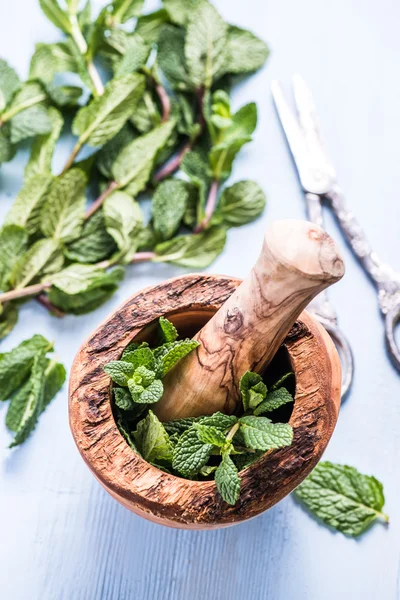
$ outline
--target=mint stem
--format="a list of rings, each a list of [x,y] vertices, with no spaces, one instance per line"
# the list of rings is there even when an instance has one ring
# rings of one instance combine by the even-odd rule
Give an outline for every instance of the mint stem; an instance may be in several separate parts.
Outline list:
[[[50,313],[59,318],[63,318],[65,315],[65,313],[52,304],[46,295],[46,294],[42,293],[34,299],[50,312]]]
[[[171,104],[169,96],[165,88],[161,84],[157,83],[155,89],[160,100],[162,108],[162,117],[161,122],[164,123],[168,121],[170,117],[171,108]]]
[[[92,60],[87,56],[88,46],[80,28],[77,16],[76,14],[70,14],[69,17],[71,25],[71,35],[75,44],[79,51],[83,56],[85,61],[88,74],[92,84],[93,96],[101,96],[104,92],[104,87],[98,72]]]
[[[64,175],[73,165],[74,162],[81,149],[83,144],[79,141],[78,141],[72,151],[67,161],[66,162],[62,171],[60,174],[60,176]]]
[[[194,233],[199,233],[203,231],[207,228],[212,217],[216,206],[219,186],[219,180],[213,180],[210,189],[205,209],[205,216],[201,222],[194,228]]]
[[[29,296],[36,296],[52,286],[47,282],[44,283],[36,284],[22,288],[17,289],[6,292],[0,295],[0,302],[1,304],[5,302]]]
[[[151,260],[156,257],[156,252],[147,251],[145,252],[136,252],[131,262],[131,264],[135,264],[141,262],[146,262]]]
[[[226,437],[227,442],[228,441],[231,441],[238,430],[241,424],[237,423],[234,425],[233,425],[228,434]]]
[[[190,151],[192,147],[192,142],[189,140],[175,156],[164,164],[155,175],[154,180],[157,182],[159,182],[175,173],[179,168],[186,153]]]
[[[90,218],[102,205],[106,199],[114,190],[118,188],[118,183],[115,181],[111,181],[108,186],[98,198],[94,201],[86,212],[85,217],[86,220]]]

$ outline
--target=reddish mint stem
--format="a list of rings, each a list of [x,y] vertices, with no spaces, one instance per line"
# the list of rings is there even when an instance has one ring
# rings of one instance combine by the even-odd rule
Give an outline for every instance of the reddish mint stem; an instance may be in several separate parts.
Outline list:
[[[108,196],[118,187],[118,183],[116,181],[112,181],[99,197],[92,203],[86,212],[85,219],[88,220],[102,205]]]
[[[154,178],[156,182],[159,182],[175,173],[179,168],[186,153],[191,150],[192,144],[189,140],[177,154],[159,169]]]
[[[194,228],[194,233],[200,233],[206,229],[213,215],[216,206],[219,184],[218,180],[214,180],[211,185],[206,205],[205,210],[205,216],[203,220]]]
[[[65,316],[65,313],[52,304],[46,295],[46,294],[42,293],[34,299],[56,317],[61,318]]]
[[[155,85],[155,89],[160,100],[162,108],[162,124],[169,120],[171,109],[171,104],[169,96],[165,88],[160,84]]]
[[[137,252],[134,256],[131,262],[132,263],[146,262],[151,260],[156,256],[155,252],[148,251],[146,252]]]

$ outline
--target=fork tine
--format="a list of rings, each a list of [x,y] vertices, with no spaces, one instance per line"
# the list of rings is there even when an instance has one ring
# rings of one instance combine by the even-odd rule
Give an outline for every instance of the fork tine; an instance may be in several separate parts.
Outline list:
[[[289,146],[299,173],[304,166],[304,164],[307,159],[307,149],[303,133],[293,112],[289,106],[285,98],[281,87],[278,81],[273,80],[271,84],[271,89],[277,112]]]

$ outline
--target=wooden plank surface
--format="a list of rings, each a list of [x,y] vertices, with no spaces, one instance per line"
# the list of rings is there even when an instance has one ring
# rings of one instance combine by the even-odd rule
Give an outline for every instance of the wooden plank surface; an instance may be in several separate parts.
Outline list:
[[[131,514],[115,502],[95,482],[74,446],[67,422],[67,394],[66,387],[49,408],[29,442],[12,453],[5,448],[10,438],[4,426],[5,407],[1,407],[0,424],[0,598],[10,600],[201,600],[301,600],[372,599],[393,600],[399,597],[398,577],[400,546],[400,480],[398,474],[400,439],[399,379],[385,356],[382,324],[377,308],[375,292],[345,247],[347,274],[331,293],[342,327],[352,343],[356,361],[356,374],[353,391],[339,418],[339,423],[325,456],[331,460],[349,463],[380,478],[385,485],[390,527],[378,525],[356,542],[319,526],[289,497],[255,520],[226,530],[210,532],[175,531],[152,524]],[[273,54],[266,69],[238,87],[234,95],[234,107],[255,99],[261,109],[254,143],[245,148],[234,170],[232,181],[252,177],[266,189],[269,202],[264,216],[254,224],[230,232],[227,249],[209,271],[244,277],[259,252],[263,230],[274,218],[303,217],[304,203],[270,99],[270,81],[275,77],[287,82],[294,71],[299,70],[313,89],[324,136],[343,188],[378,253],[400,271],[400,177],[398,140],[400,129],[400,39],[398,32],[400,5],[390,0],[338,0],[334,2],[279,0],[215,0],[215,4],[229,21],[250,29],[269,40]],[[78,347],[103,318],[134,291],[185,271],[181,269],[142,265],[129,270],[122,288],[106,306],[87,316],[56,321],[32,303],[22,310],[20,323],[12,335],[0,344],[3,352],[37,331],[54,340],[60,357],[70,366]],[[4,3],[0,25],[0,53],[25,77],[35,41],[58,41],[58,33],[42,16],[35,0],[16,0]],[[22,171],[27,155],[24,151],[0,170],[0,218],[4,215],[20,187]],[[72,138],[59,152],[55,160],[59,169],[72,144]],[[327,218],[327,229],[342,243],[335,225]],[[148,10],[157,5],[155,0],[146,4]]]

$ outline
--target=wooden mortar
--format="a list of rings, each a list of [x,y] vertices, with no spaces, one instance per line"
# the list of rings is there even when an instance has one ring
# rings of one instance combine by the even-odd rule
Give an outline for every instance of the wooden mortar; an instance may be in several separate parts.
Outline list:
[[[70,378],[69,401],[70,426],[79,451],[93,473],[107,491],[123,505],[135,513],[160,524],[189,529],[209,529],[227,526],[249,519],[271,507],[301,483],[318,462],[331,436],[337,420],[340,403],[341,373],[339,357],[332,341],[321,325],[306,312],[302,313],[287,335],[272,365],[274,379],[291,368],[295,375],[295,401],[289,421],[293,428],[294,438],[292,446],[268,452],[255,463],[241,472],[242,483],[239,500],[234,507],[221,500],[214,481],[191,481],[168,474],[150,465],[130,448],[119,431],[113,416],[111,382],[103,368],[109,361],[119,359],[125,347],[132,341],[148,340],[154,342],[158,318],[163,315],[173,322],[182,336],[193,336],[205,325],[238,288],[242,281],[232,277],[195,274],[175,278],[137,293],[103,323],[83,345],[75,358]]]

